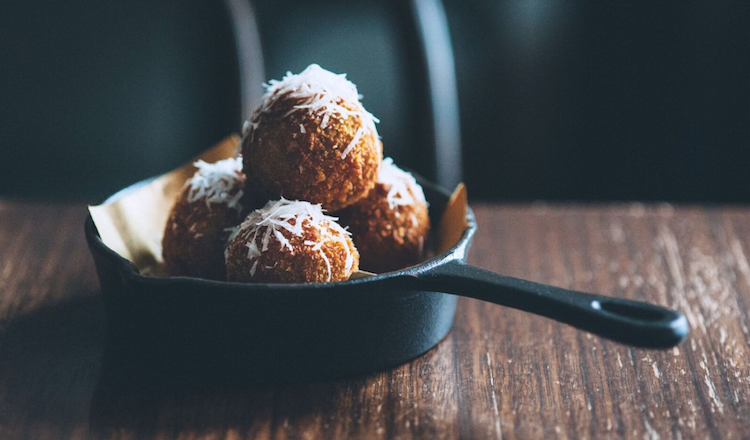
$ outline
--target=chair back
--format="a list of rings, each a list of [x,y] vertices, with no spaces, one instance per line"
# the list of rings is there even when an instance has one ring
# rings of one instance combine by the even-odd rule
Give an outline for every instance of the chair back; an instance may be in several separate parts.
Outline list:
[[[52,3],[40,9],[27,2],[14,2],[11,13],[0,15],[0,35],[6,47],[0,54],[0,82],[3,86],[0,113],[0,140],[4,160],[0,160],[0,197],[97,200],[135,181],[168,171],[239,128],[261,98],[263,82],[315,62],[335,72],[347,72],[363,94],[365,106],[382,120],[379,128],[387,155],[393,156],[396,162],[450,186],[460,179],[460,155],[455,77],[445,17],[439,0],[345,2],[337,0],[323,2],[226,0],[222,2],[194,0],[177,4],[161,0],[80,0]]]

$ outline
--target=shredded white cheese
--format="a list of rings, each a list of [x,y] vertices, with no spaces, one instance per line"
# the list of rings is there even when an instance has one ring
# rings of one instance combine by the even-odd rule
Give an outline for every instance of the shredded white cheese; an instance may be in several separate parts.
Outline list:
[[[203,200],[210,209],[212,204],[225,204],[230,208],[241,211],[242,207],[240,200],[243,196],[242,161],[241,157],[222,160],[212,164],[199,160],[193,164],[198,168],[195,174],[184,184],[189,188],[187,196],[188,202],[192,203]]]
[[[320,67],[316,64],[312,64],[298,74],[287,73],[281,80],[271,80],[264,86],[266,90],[259,108],[255,110],[248,125],[247,134],[243,126],[243,134],[252,136],[259,123],[260,116],[270,110],[276,102],[282,99],[291,99],[298,102],[284,117],[297,111],[307,111],[309,115],[321,118],[320,128],[325,130],[329,125],[331,118],[347,118],[351,116],[359,117],[363,124],[375,137],[379,137],[375,124],[380,121],[366,110],[360,102],[361,96],[358,92],[356,85],[346,79],[346,74],[336,74]],[[342,154],[343,160],[365,133],[358,130],[353,140]],[[343,107],[343,101],[354,108],[353,110]],[[302,126],[300,131],[304,133]]]
[[[394,209],[398,206],[412,205],[418,202],[428,206],[422,187],[418,183],[412,174],[405,171],[396,166],[391,158],[385,158],[382,162],[378,182],[384,184],[388,189],[387,199],[390,209]]]
[[[326,242],[331,241],[341,243],[346,252],[345,268],[348,273],[353,267],[353,254],[347,242],[347,237],[350,233],[336,222],[337,218],[325,214],[320,204],[314,204],[304,201],[293,201],[282,198],[280,200],[268,202],[263,208],[254,211],[234,230],[229,239],[230,244],[239,236],[248,239],[246,245],[248,249],[247,257],[249,262],[253,262],[250,271],[251,277],[255,275],[259,258],[269,247],[272,235],[280,244],[280,250],[294,254],[295,250],[287,238],[291,235],[301,237],[306,229],[312,228],[317,230],[322,239],[318,242],[305,240],[303,244],[318,252],[327,266],[329,282],[332,276],[331,265],[329,259],[322,248]],[[228,257],[227,251],[224,258]]]
[[[355,133],[354,137],[352,139],[345,150],[342,152],[341,156],[344,160],[351,150],[354,149],[362,137],[364,135],[365,131],[363,127],[359,127]]]

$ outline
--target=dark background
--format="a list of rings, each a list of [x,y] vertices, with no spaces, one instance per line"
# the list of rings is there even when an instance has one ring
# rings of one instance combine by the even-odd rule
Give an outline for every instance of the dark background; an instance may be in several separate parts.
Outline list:
[[[506,199],[625,199],[715,202],[750,202],[750,18],[748,2],[613,2],[583,1],[561,2],[531,0],[526,2],[448,1],[448,15],[453,27],[458,72],[467,180],[473,193]]]
[[[445,0],[454,49],[460,105],[465,180],[474,199],[523,200],[663,200],[681,202],[745,203],[750,201],[750,8],[747,2],[646,2]],[[225,4],[218,1],[74,0],[63,3],[28,1],[6,5],[0,19],[0,197],[95,200],[139,179],[167,171],[241,127],[241,108],[237,54]],[[420,83],[404,1],[314,2],[255,0],[267,78],[279,78],[286,70],[299,71],[312,61],[337,72],[347,72],[365,97],[363,103],[382,121],[379,127],[387,153],[399,163],[421,171],[425,139],[420,121],[426,99]]]

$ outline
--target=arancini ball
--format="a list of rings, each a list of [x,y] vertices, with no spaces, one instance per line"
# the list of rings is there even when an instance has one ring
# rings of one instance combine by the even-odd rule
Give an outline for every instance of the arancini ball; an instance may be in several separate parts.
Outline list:
[[[162,252],[168,270],[172,276],[187,276],[220,280],[225,280],[224,251],[230,228],[238,224],[244,216],[242,201],[245,195],[245,177],[241,170],[242,163],[240,158],[231,158],[211,164],[201,161],[196,162],[197,171],[186,183],[180,195],[172,208],[166,225],[162,242]]]
[[[382,147],[375,125],[377,119],[362,106],[356,86],[343,75],[338,75],[313,64],[298,74],[287,73],[281,81],[271,80],[268,85],[261,104],[245,127],[241,148],[244,159],[244,170],[248,177],[250,188],[272,198],[282,197],[308,201],[332,212],[348,206],[365,197],[376,182],[382,158]]]
[[[358,270],[359,254],[348,233],[337,223],[335,218],[325,215],[319,204],[314,205],[304,201],[291,201],[282,198],[252,212],[231,235],[225,254],[228,281],[270,283],[309,283],[347,280],[353,272]]]
[[[425,245],[430,231],[430,221],[428,213],[428,205],[421,187],[412,175],[396,166],[389,157],[383,161],[378,181],[367,197],[353,205],[337,213],[340,224],[347,227],[352,234],[352,238],[360,253],[360,266],[363,270],[379,273],[389,272],[419,263],[423,259]]]

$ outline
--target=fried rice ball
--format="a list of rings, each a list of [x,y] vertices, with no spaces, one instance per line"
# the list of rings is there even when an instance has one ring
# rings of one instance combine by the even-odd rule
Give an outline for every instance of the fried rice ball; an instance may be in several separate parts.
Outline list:
[[[173,276],[188,276],[218,280],[225,280],[224,248],[232,227],[238,224],[244,216],[243,201],[248,199],[245,194],[245,177],[241,170],[241,158],[231,158],[211,164],[200,161],[195,163],[197,170],[193,177],[187,181],[171,211],[166,225],[162,242],[162,252],[169,273]]]
[[[425,242],[428,238],[430,227],[427,203],[422,189],[413,176],[394,165],[390,158],[385,158],[378,181],[367,197],[338,213],[342,225],[347,226],[361,255],[361,266],[363,270],[379,273],[389,272],[419,263],[423,258]]]
[[[322,205],[324,209],[332,212],[348,206],[365,197],[376,182],[382,158],[382,146],[375,127],[376,118],[363,108],[355,85],[341,75],[337,75],[313,64],[298,75],[289,73],[280,81],[270,81],[262,103],[245,127],[242,145],[245,172],[250,178],[250,187],[272,198],[284,197],[303,200]]]
[[[269,202],[266,206],[251,213],[231,236],[225,254],[228,281],[272,283],[309,283],[347,280],[358,269],[359,254],[348,233],[337,223],[335,218],[325,215],[320,205],[315,205],[302,201],[292,201],[283,199]]]

